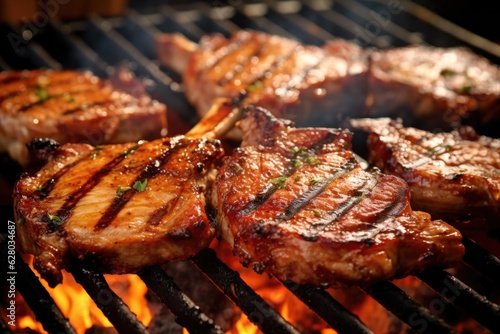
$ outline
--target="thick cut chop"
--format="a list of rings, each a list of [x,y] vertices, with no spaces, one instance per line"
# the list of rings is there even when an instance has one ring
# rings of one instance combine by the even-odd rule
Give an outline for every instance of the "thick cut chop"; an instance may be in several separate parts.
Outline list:
[[[105,82],[88,72],[40,70],[32,71],[6,72],[0,73],[0,152],[7,152],[22,165],[27,165],[30,159],[25,145],[35,138],[51,138],[62,144],[70,142],[97,145],[105,143],[120,143],[137,141],[143,139],[149,140],[158,138],[166,134],[166,106],[145,96],[137,98],[129,94],[115,90]]]
[[[223,153],[219,142],[205,139],[188,139],[182,136],[148,142],[108,145],[94,147],[86,144],[66,144],[54,149],[47,164],[35,175],[22,177],[16,185],[14,192],[14,202],[16,218],[19,224],[17,229],[21,250],[35,255],[34,266],[52,286],[60,282],[62,267],[71,270],[71,261],[77,259],[88,263],[97,270],[110,273],[133,272],[145,267],[171,260],[186,259],[209,245],[215,231],[209,223],[205,210],[204,190],[208,173],[214,160]]]
[[[439,48],[424,46],[411,46],[376,52],[371,55],[370,76],[370,90],[373,95],[374,106],[373,111],[373,117],[404,117],[406,123],[433,131],[437,128],[446,129],[464,123],[494,131],[498,129],[500,122],[500,68],[465,48]],[[492,121],[496,123],[496,127],[491,126]]]
[[[352,120],[353,125],[370,133],[368,138],[369,160],[385,172],[402,177],[410,186],[412,207],[429,212],[433,217],[446,219],[451,222],[457,220],[487,220],[496,223],[500,218],[500,140],[478,135],[468,126],[449,133],[433,133],[410,127],[404,127],[400,121],[383,118],[381,119],[368,119]]]
[[[198,45],[177,34],[162,34],[157,37],[157,47],[159,60],[167,66],[182,74],[187,98],[196,108],[200,115],[204,115],[217,97],[233,98],[245,105],[255,104],[267,108],[276,116],[291,119],[300,124],[322,124],[339,125],[347,116],[358,115],[364,110],[366,97],[368,60],[362,49],[351,43],[341,40],[332,41],[322,47],[301,44],[297,41],[278,36],[255,31],[237,31],[228,38],[216,34],[204,36]]]
[[[336,130],[320,128],[292,128],[284,121],[275,119],[262,109],[249,107],[240,123],[243,134],[242,147],[235,150],[233,154],[224,158],[210,196],[217,213],[217,220],[222,236],[233,248],[234,254],[246,265],[252,266],[257,272],[266,271],[284,280],[321,285],[358,284],[363,285],[435,266],[449,267],[455,265],[462,257],[464,249],[461,243],[461,234],[443,221],[432,221],[428,213],[412,211],[409,202],[409,188],[401,178],[362,169],[350,149],[351,134],[345,130]]]

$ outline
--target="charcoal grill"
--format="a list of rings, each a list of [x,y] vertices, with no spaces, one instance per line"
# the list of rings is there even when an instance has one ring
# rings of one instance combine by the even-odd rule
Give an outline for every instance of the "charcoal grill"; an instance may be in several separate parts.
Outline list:
[[[132,1],[124,16],[109,18],[93,15],[84,19],[65,22],[53,20],[26,32],[22,25],[0,24],[0,36],[17,36],[24,39],[14,45],[9,37],[0,39],[0,70],[51,68],[87,69],[105,78],[113,75],[118,66],[124,66],[149,82],[148,91],[153,96],[169,106],[170,134],[181,133],[196,123],[197,117],[183,95],[179,74],[159,65],[155,57],[154,36],[160,32],[179,32],[196,42],[203,34],[216,32],[226,35],[241,28],[256,29],[297,39],[307,44],[320,45],[329,39],[342,38],[356,42],[364,47],[384,48],[415,43],[447,47],[461,45],[466,46],[496,63],[500,63],[500,45],[460,27],[415,2],[350,1],[346,0],[284,1],[256,1],[246,2],[235,0],[227,2],[220,1],[158,4],[153,1]],[[265,333],[298,333],[297,329],[268,304],[209,248],[190,259],[203,274],[230,299]],[[446,270],[429,270],[415,276],[440,294],[440,301],[461,308],[470,317],[494,333],[500,332],[500,306],[488,300],[484,291],[476,291]],[[221,333],[221,329],[178,287],[167,273],[159,267],[151,267],[138,274],[146,284],[173,313],[178,323],[192,333]],[[455,329],[434,313],[431,305],[420,305],[393,282],[384,281],[368,287],[363,290],[418,333],[454,333]],[[84,267],[75,266],[72,273],[120,333],[146,333],[147,329],[109,287],[101,274]],[[17,289],[48,333],[74,333],[71,323],[63,315],[28,265],[16,254]],[[334,329],[341,333],[373,333],[370,329],[353,313],[324,289],[287,282],[281,282]],[[482,272],[485,281],[493,284],[500,281],[500,260],[468,238],[465,238],[466,253],[463,260],[468,270]],[[8,158],[3,158],[2,177],[12,185],[21,170]],[[0,240],[2,254],[7,254],[7,241],[3,233]],[[2,319],[2,331],[9,332],[6,320]],[[6,257],[2,256],[2,267],[7,269]],[[3,211],[12,212],[12,208],[7,205]]]

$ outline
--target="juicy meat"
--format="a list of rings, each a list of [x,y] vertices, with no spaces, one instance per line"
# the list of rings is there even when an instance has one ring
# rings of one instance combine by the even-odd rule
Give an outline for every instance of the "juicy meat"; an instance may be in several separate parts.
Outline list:
[[[446,129],[464,123],[485,128],[490,123],[494,121],[498,124],[490,129],[496,130],[500,121],[500,68],[465,48],[438,48],[426,46],[410,46],[390,50],[375,52],[371,55],[370,76],[370,90],[373,95],[373,117],[404,117],[406,123],[433,131],[437,128]]]
[[[60,143],[88,143],[96,146],[105,143],[120,143],[136,141],[142,139],[151,140],[166,134],[166,106],[145,96],[138,98],[123,92],[115,90],[105,82],[88,72],[40,70],[5,72],[0,73],[0,151],[7,152],[24,167],[29,163],[29,155],[25,145],[35,138],[51,138]]]
[[[294,40],[255,31],[238,31],[228,38],[216,34],[204,36],[198,45],[177,34],[162,34],[157,37],[158,56],[161,62],[178,72],[182,73],[187,98],[196,108],[199,115],[205,115],[216,97],[226,97],[236,99],[244,105],[256,104],[268,109],[276,116],[291,119],[300,124],[329,124],[340,125],[347,116],[359,115],[365,108],[368,62],[364,52],[358,46],[343,40],[333,41],[322,47],[303,45]]]
[[[500,140],[478,135],[468,126],[449,133],[433,133],[410,127],[404,127],[400,121],[384,118],[380,119],[364,119],[351,121],[355,127],[368,131],[369,160],[383,171],[403,178],[410,186],[412,207],[429,212],[433,217],[451,220],[487,219],[495,223],[500,217]]]
[[[350,149],[351,134],[347,131],[322,128],[292,128],[288,122],[276,119],[259,107],[248,107],[240,124],[243,134],[243,146],[224,158],[211,191],[211,201],[217,212],[217,222],[222,236],[233,248],[234,253],[244,264],[252,267],[258,272],[266,271],[282,279],[318,285],[368,284],[374,281],[387,279],[434,266],[451,267],[459,261],[464,252],[459,231],[440,220],[432,221],[428,213],[412,211],[409,202],[409,188],[401,178],[362,169]]]
[[[439,48],[424,46],[411,46],[386,50],[363,49],[352,43],[338,39],[328,42],[322,47],[302,45],[297,41],[278,36],[252,31],[239,31],[226,38],[218,34],[207,35],[197,44],[178,34],[161,34],[157,36],[157,51],[159,60],[165,65],[182,74],[187,98],[202,116],[210,107],[215,97],[231,97],[245,105],[256,104],[268,109],[277,117],[291,119],[301,126],[345,126],[346,118],[373,117],[404,117],[407,124],[432,130],[439,128],[450,129],[460,124],[468,124],[476,127],[485,133],[495,133],[500,123],[500,68],[482,57],[465,48]]]
[[[94,147],[87,144],[66,144],[56,148],[47,164],[35,175],[22,177],[16,185],[14,192],[14,205],[16,218],[19,224],[17,230],[21,250],[35,255],[34,266],[52,286],[60,282],[62,267],[71,271],[71,264],[75,259],[87,262],[94,268],[103,272],[118,273],[133,272],[150,265],[162,263],[166,261],[186,259],[209,245],[215,231],[209,223],[205,210],[204,190],[208,173],[214,160],[223,154],[219,142],[205,139],[188,139],[181,136],[148,142],[108,145]]]

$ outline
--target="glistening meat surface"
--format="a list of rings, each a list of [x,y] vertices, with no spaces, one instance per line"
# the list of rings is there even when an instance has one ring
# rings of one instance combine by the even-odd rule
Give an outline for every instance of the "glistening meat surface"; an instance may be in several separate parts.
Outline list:
[[[368,61],[363,50],[354,44],[341,40],[332,41],[321,47],[301,44],[297,41],[278,36],[255,31],[240,30],[234,33],[228,38],[215,34],[204,36],[198,45],[177,34],[162,34],[157,37],[158,57],[162,63],[182,74],[187,99],[193,104],[200,115],[205,115],[216,97],[225,97],[238,100],[242,105],[256,104],[268,109],[276,116],[292,119],[301,124],[327,123],[339,125],[350,115],[358,115],[364,110],[366,97]]]
[[[490,223],[496,225],[500,216],[500,140],[478,135],[471,127],[464,127],[452,132],[433,133],[410,127],[404,127],[401,122],[385,118],[352,120],[353,125],[370,133],[368,139],[369,161],[385,172],[402,177],[410,185],[412,207],[431,213],[433,217],[445,219],[449,221],[475,221],[472,225]]]
[[[114,89],[106,82],[88,72],[41,70],[13,71],[0,73],[0,152],[6,152],[23,166],[28,165],[30,158],[25,145],[35,138],[50,138],[62,143],[88,143],[94,145],[131,142],[143,139],[151,140],[165,135],[167,130],[166,106],[145,95],[141,97],[135,97],[125,92]]]
[[[218,172],[210,197],[217,213],[217,222],[222,236],[233,248],[234,253],[244,264],[252,267],[258,272],[265,271],[285,280],[318,285],[364,284],[400,276],[434,266],[452,267],[461,259],[464,249],[461,243],[461,233],[441,220],[432,221],[428,213],[412,211],[409,202],[409,190],[407,184],[400,178],[362,169],[350,149],[351,135],[348,131],[322,128],[294,128],[286,121],[275,119],[266,111],[257,107],[248,107],[240,124],[243,135],[242,146],[226,157]]]
[[[202,139],[188,139],[182,136],[148,142],[99,146],[95,147],[85,144],[66,144],[48,153],[49,161],[39,172],[32,176],[24,175],[16,185],[14,192],[15,215],[19,224],[17,229],[20,247],[23,252],[34,254],[34,266],[51,285],[55,285],[61,281],[61,268],[71,270],[72,261],[83,261],[94,269],[107,273],[123,273],[134,272],[151,265],[164,263],[165,261],[186,259],[209,245],[215,230],[209,223],[205,210],[204,190],[207,176],[214,160],[223,153],[218,141]]]

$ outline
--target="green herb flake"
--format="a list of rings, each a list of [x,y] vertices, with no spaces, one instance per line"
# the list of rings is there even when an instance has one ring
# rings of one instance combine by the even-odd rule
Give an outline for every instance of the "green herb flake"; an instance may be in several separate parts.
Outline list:
[[[75,102],[75,98],[71,95],[69,93],[65,93],[63,96],[65,100],[69,103],[73,103]]]
[[[314,209],[312,210],[315,216],[317,217],[321,217],[322,214],[320,210]]]
[[[445,68],[441,70],[440,73],[441,76],[449,76],[457,74],[457,72],[453,70],[448,68]]]
[[[301,176],[298,175],[294,177],[295,182],[296,181],[300,181],[301,180]]]
[[[43,192],[45,189],[46,188],[42,185],[39,185],[36,190],[38,192]]]
[[[133,184],[133,188],[141,192],[145,191],[145,190],[147,186],[147,179],[142,180],[144,181],[137,181]]]
[[[48,92],[44,86],[39,85],[37,88],[36,94],[40,101],[46,101],[51,98]]]
[[[99,146],[95,146],[93,151],[90,154],[91,159],[94,160],[95,160],[98,155],[99,155],[101,150],[106,147],[104,146],[106,145],[97,145]]]
[[[302,149],[298,147],[295,147],[291,149],[290,152],[290,153],[294,155],[294,156],[301,152]]]
[[[309,182],[310,185],[314,185],[318,183],[320,181],[317,179],[310,179]]]
[[[262,81],[258,80],[251,84],[252,85],[248,86],[247,91],[249,92],[253,92],[262,90],[264,87],[264,85]]]
[[[424,154],[429,157],[434,157],[442,154],[448,152],[451,148],[453,146],[449,145],[438,145],[436,146],[431,148]]]
[[[311,165],[318,165],[322,164],[322,162],[310,156],[308,156],[305,161],[307,161],[305,162]]]
[[[132,189],[132,188],[127,186],[127,187],[118,186],[117,190],[116,191],[117,195],[120,196],[124,194],[126,192]]]
[[[24,220],[21,218],[20,217],[17,221],[17,225],[23,225],[24,224]]]
[[[140,140],[137,144],[126,150],[121,154],[126,157],[131,154],[135,152],[145,141]]]
[[[63,221],[62,220],[59,216],[55,215],[47,214],[48,217],[50,221],[59,222]]]
[[[272,183],[276,185],[278,189],[281,189],[285,187],[286,185],[286,179],[288,179],[284,176],[280,176],[280,177],[275,178],[271,180],[271,184]]]
[[[465,85],[459,89],[459,93],[463,94],[467,94],[471,92],[472,88],[472,86],[470,85]]]
[[[292,162],[292,166],[296,168],[296,167],[300,166],[301,162],[297,159],[293,159]]]

